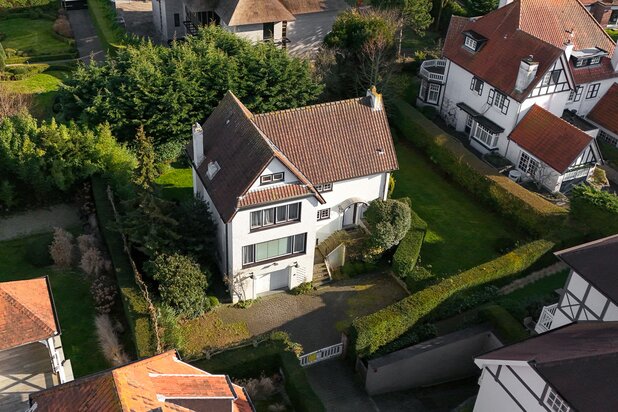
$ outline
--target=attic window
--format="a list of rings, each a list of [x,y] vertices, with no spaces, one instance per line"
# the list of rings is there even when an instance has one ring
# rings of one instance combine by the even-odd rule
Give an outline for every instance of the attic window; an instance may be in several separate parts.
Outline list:
[[[220,169],[219,163],[215,161],[211,161],[208,165],[207,174],[208,180],[212,180]]]
[[[464,43],[466,47],[474,51],[476,51],[478,44],[478,42],[470,37],[466,37],[465,39],[465,43]]]
[[[463,31],[465,37],[464,42],[464,46],[469,50],[475,52],[480,50],[483,45],[487,40],[486,38],[475,32],[471,30]]]
[[[601,63],[602,57],[608,55],[607,51],[599,48],[594,48],[592,49],[586,49],[574,51],[571,58],[573,61],[573,63],[576,68],[597,65]]]
[[[260,178],[260,184],[262,185],[285,181],[284,180],[284,172],[279,172],[275,173],[266,175],[262,175]]]

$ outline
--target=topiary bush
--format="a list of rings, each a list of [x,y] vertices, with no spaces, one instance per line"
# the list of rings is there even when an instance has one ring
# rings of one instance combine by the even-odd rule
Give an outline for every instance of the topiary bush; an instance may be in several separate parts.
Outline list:
[[[0,72],[5,70],[7,56],[1,43],[0,44]]]
[[[363,259],[369,262],[374,262],[387,250],[396,245],[403,239],[410,227],[411,217],[411,210],[409,204],[397,200],[389,199],[385,200],[377,199],[371,202],[364,215],[370,233]]]
[[[402,278],[406,278],[415,267],[419,257],[421,248],[427,229],[427,223],[422,219],[410,208],[410,213],[411,219],[410,228],[399,244],[396,251],[393,256],[392,266],[395,274]],[[411,206],[411,199],[405,198],[399,200]]]
[[[351,329],[351,335],[354,341],[353,347],[357,355],[363,357],[370,356],[381,347],[395,340],[442,303],[456,293],[472,287],[490,283],[516,274],[526,269],[553,247],[553,243],[545,240],[537,240],[516,249],[496,259],[441,281],[409,296],[375,313],[354,320]]]

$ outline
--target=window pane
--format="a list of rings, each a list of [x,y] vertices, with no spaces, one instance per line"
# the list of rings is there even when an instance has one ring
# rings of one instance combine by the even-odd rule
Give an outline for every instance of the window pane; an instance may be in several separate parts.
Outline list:
[[[293,203],[295,204],[290,204],[288,208],[288,216],[289,220],[297,220],[299,219],[299,215],[300,203]]]
[[[263,215],[264,223],[263,221],[264,226],[274,224],[275,212],[275,208],[271,208],[263,211]]]
[[[288,206],[278,206],[276,212],[276,221],[279,222],[283,222],[287,221],[288,217]]]
[[[268,242],[268,257],[271,258],[291,253],[291,241],[290,237],[286,237]]]
[[[268,243],[270,242],[263,242],[265,243],[256,244],[255,247],[255,261],[260,261],[268,259]]]
[[[243,264],[249,264],[254,262],[254,245],[249,245],[251,246],[247,246],[243,247]]]
[[[294,253],[301,253],[305,251],[305,246],[306,234],[300,234],[295,236],[294,237]]]
[[[253,228],[262,226],[262,211],[257,211],[255,212],[251,212],[251,227]]]

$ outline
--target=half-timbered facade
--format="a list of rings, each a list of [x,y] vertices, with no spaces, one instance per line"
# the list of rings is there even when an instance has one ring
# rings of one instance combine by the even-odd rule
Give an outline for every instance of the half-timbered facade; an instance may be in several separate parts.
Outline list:
[[[618,347],[615,343],[618,339],[618,322],[578,322],[490,352],[476,358],[475,362],[482,372],[479,382],[480,387],[473,412],[545,412],[610,411],[618,410],[618,397],[616,375],[618,368]]]
[[[570,274],[557,303],[544,308],[535,328],[537,333],[542,333],[579,320],[602,321],[618,321],[618,268],[616,264],[616,256],[618,256],[618,235],[609,237],[561,251],[555,254],[571,268]]]
[[[618,147],[618,83],[614,83],[609,90],[588,114],[587,119],[599,128],[598,140],[613,146]]]
[[[538,106],[554,117],[554,121],[546,121],[536,130],[531,131],[541,147],[548,137],[543,133],[549,123],[560,124],[559,120],[569,110],[569,116],[587,114],[608,90],[618,76],[618,59],[615,44],[580,4],[578,0],[557,0],[550,2],[530,0],[502,1],[499,9],[479,18],[452,17],[443,50],[443,59],[423,61],[420,71],[421,83],[417,105],[435,107],[448,125],[467,136],[472,147],[482,154],[494,152],[507,158],[522,174],[523,179],[539,180],[534,161],[521,161],[523,150],[513,151],[513,133],[526,117],[531,108]],[[579,147],[577,154],[569,147],[568,138],[556,139],[551,145],[564,154],[569,153],[568,164],[561,170],[552,166],[540,181],[549,191],[567,190],[576,182],[587,177],[587,173],[600,158],[594,139],[596,130],[581,130],[590,136],[590,148]],[[524,156],[542,163],[545,153],[528,150]]]

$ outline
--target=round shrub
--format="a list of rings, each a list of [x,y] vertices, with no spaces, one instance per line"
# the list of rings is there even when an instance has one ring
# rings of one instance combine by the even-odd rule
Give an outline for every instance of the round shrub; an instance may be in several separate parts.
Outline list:
[[[410,228],[411,220],[411,215],[410,206],[406,203],[391,199],[384,200],[378,199],[371,202],[364,216],[371,234],[368,243],[364,258],[367,261],[371,262],[376,260],[387,250],[399,243],[404,237]]]

